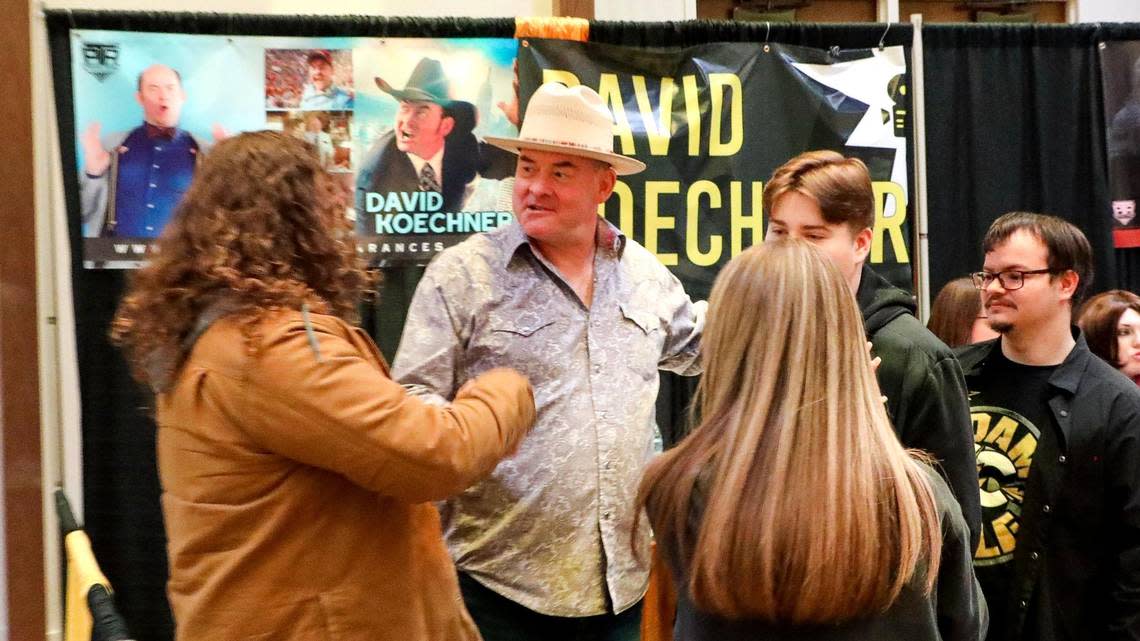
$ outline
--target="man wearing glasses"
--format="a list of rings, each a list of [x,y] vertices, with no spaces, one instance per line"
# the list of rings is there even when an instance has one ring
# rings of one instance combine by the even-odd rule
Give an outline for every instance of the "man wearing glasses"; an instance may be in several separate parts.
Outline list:
[[[996,219],[984,237],[984,268],[972,276],[997,339],[961,348],[958,352],[969,389],[983,514],[982,535],[975,554],[975,569],[990,607],[990,640],[1140,639],[1140,393],[1128,379],[1089,351],[1083,336],[1072,324],[1073,312],[1092,280],[1091,247],[1080,229],[1061,219],[1040,214],[1013,212]]]

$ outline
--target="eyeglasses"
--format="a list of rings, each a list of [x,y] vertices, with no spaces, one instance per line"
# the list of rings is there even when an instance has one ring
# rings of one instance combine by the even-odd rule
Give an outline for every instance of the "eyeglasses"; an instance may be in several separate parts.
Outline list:
[[[989,286],[996,278],[1004,290],[1016,290],[1023,287],[1025,277],[1038,274],[1052,274],[1060,271],[1050,268],[1034,270],[1007,270],[996,273],[981,271],[970,274],[975,288],[982,290]]]

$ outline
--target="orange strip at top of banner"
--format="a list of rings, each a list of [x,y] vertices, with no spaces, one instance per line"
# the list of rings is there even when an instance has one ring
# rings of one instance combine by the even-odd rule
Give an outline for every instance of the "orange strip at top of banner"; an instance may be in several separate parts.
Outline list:
[[[560,17],[516,17],[516,27],[515,38],[518,39],[530,37],[579,41],[587,41],[589,36],[589,21],[582,18]]]

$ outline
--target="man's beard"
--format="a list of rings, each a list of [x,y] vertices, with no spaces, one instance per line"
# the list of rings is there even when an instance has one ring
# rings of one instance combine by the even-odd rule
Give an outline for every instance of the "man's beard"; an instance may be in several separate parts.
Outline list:
[[[1015,327],[1010,321],[1002,321],[988,320],[987,322],[992,330],[1002,335],[1008,334]]]

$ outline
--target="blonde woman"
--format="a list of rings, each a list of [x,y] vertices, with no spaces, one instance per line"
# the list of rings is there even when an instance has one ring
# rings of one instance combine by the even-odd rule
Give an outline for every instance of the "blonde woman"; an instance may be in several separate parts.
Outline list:
[[[660,548],[677,582],[678,606],[675,632],[678,640],[837,640],[841,639],[974,640],[984,637],[986,612],[972,569],[968,529],[959,507],[943,479],[916,453],[903,450],[890,426],[867,355],[859,308],[840,272],[826,256],[805,241],[783,241],[750,248],[726,266],[713,287],[703,347],[704,374],[695,408],[700,423],[688,439],[650,464],[641,483],[638,502],[647,509]]]

